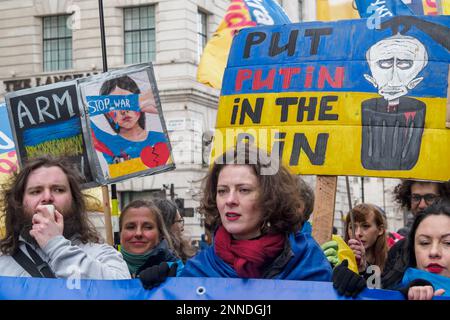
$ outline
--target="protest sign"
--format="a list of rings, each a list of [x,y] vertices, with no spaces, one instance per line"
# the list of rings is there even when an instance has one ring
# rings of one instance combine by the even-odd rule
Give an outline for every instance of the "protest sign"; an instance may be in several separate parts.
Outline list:
[[[97,180],[103,184],[118,181],[136,176],[146,175],[173,169],[174,167],[171,154],[171,147],[167,133],[152,67],[148,63],[110,72],[80,80],[80,90],[86,113],[87,125],[90,133],[88,139],[90,143]]]
[[[450,55],[448,45],[450,16],[427,17],[399,16],[389,19],[384,19],[379,29],[368,28],[366,19],[331,22],[315,22],[244,29],[235,37],[225,73],[219,106],[213,155],[218,155],[241,139],[248,139],[263,148],[279,154],[286,165],[296,174],[345,175],[408,178],[446,181],[450,179],[450,132],[446,127],[446,109]]]
[[[64,157],[74,164],[80,173],[85,179],[85,186],[95,185],[89,164],[85,138],[83,134],[83,123],[81,119],[76,80],[13,92],[6,95],[9,117],[16,145],[18,160],[21,165],[28,159],[47,154]]]
[[[46,154],[65,157],[77,167],[81,175],[86,178],[84,188],[119,181],[136,176],[141,176],[174,169],[171,153],[171,148],[164,121],[152,66],[148,64],[143,64],[109,72],[96,76],[19,91],[7,94],[6,99],[11,126],[20,164],[30,158]],[[0,132],[0,138],[6,138]]]
[[[0,102],[0,184],[11,175],[17,168],[17,160],[14,142],[6,108],[6,104]]]
[[[17,160],[14,142],[13,140],[11,128],[9,122],[6,106],[4,103],[0,103],[0,185],[2,185],[11,175],[17,168]],[[0,237],[5,236],[4,219],[0,219]]]

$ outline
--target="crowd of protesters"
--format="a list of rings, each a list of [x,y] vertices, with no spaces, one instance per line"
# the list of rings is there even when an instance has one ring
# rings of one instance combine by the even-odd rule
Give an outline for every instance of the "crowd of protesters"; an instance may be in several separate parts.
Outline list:
[[[65,278],[70,276],[68,266],[76,266],[82,279],[120,279],[139,278],[146,289],[154,288],[171,276],[274,279],[322,281],[332,281],[339,295],[356,296],[367,287],[367,280],[376,266],[381,274],[381,288],[400,291],[409,299],[430,299],[434,296],[450,295],[450,183],[404,180],[395,188],[394,197],[401,207],[411,212],[414,218],[404,237],[395,238],[389,233],[385,212],[375,204],[363,203],[357,205],[346,215],[343,239],[334,234],[332,240],[320,246],[312,237],[309,219],[314,209],[314,191],[301,179],[291,174],[277,159],[250,144],[242,143],[216,158],[203,181],[199,211],[204,217],[210,244],[197,252],[183,234],[184,220],[175,203],[164,199],[145,199],[132,201],[122,208],[120,219],[120,251],[105,244],[88,219],[86,205],[88,200],[81,190],[81,179],[71,166],[60,159],[48,156],[32,159],[2,187],[1,201],[6,231],[0,242],[0,272],[2,276]]]

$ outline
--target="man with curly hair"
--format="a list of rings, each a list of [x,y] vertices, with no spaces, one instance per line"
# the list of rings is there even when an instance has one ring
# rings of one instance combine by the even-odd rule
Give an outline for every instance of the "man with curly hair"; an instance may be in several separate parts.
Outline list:
[[[394,192],[394,199],[404,209],[410,211],[414,217],[423,212],[429,206],[442,199],[450,199],[450,182],[441,183],[437,182],[409,180],[403,180],[400,184],[395,187]],[[406,238],[396,242],[394,246],[389,250],[385,268],[382,275],[382,286],[386,289],[395,289],[400,283],[404,272],[408,265],[408,257],[406,249]]]
[[[81,279],[130,279],[128,268],[120,253],[111,246],[101,243],[98,233],[90,223],[87,216],[86,203],[86,197],[80,189],[80,176],[69,164],[65,163],[61,159],[48,156],[43,156],[30,160],[4,187],[0,199],[1,208],[4,213],[6,229],[6,234],[0,241],[0,275],[5,276],[27,277],[66,278],[77,275]]]

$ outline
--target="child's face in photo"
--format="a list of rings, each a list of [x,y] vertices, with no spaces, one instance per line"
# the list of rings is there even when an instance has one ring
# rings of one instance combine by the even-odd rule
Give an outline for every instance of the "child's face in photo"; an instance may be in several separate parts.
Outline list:
[[[137,125],[138,121],[140,117],[140,112],[133,111],[129,111],[120,110],[116,111],[109,112],[109,115],[120,128],[130,129]]]
[[[108,113],[109,115],[119,127],[119,128],[130,129],[137,125],[141,114],[140,112],[135,111],[115,110],[117,111],[112,111]],[[115,88],[109,95],[128,95],[132,94],[132,92],[119,88]]]

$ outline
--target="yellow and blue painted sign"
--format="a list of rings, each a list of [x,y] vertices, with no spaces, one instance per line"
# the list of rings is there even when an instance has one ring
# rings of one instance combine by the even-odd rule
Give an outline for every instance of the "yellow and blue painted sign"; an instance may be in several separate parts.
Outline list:
[[[15,147],[14,141],[6,107],[5,103],[0,103],[0,183],[2,183],[17,169],[18,165]]]
[[[266,26],[243,29],[234,39],[224,77],[219,105],[215,142],[212,153],[215,157],[242,138],[250,139],[264,149],[273,150],[280,154],[284,163],[296,174],[347,175],[410,178],[446,181],[450,179],[450,130],[446,128],[447,97],[450,55],[449,50],[450,16],[431,17],[400,16],[382,20],[380,30],[367,27],[367,19],[292,24],[280,26]]]

